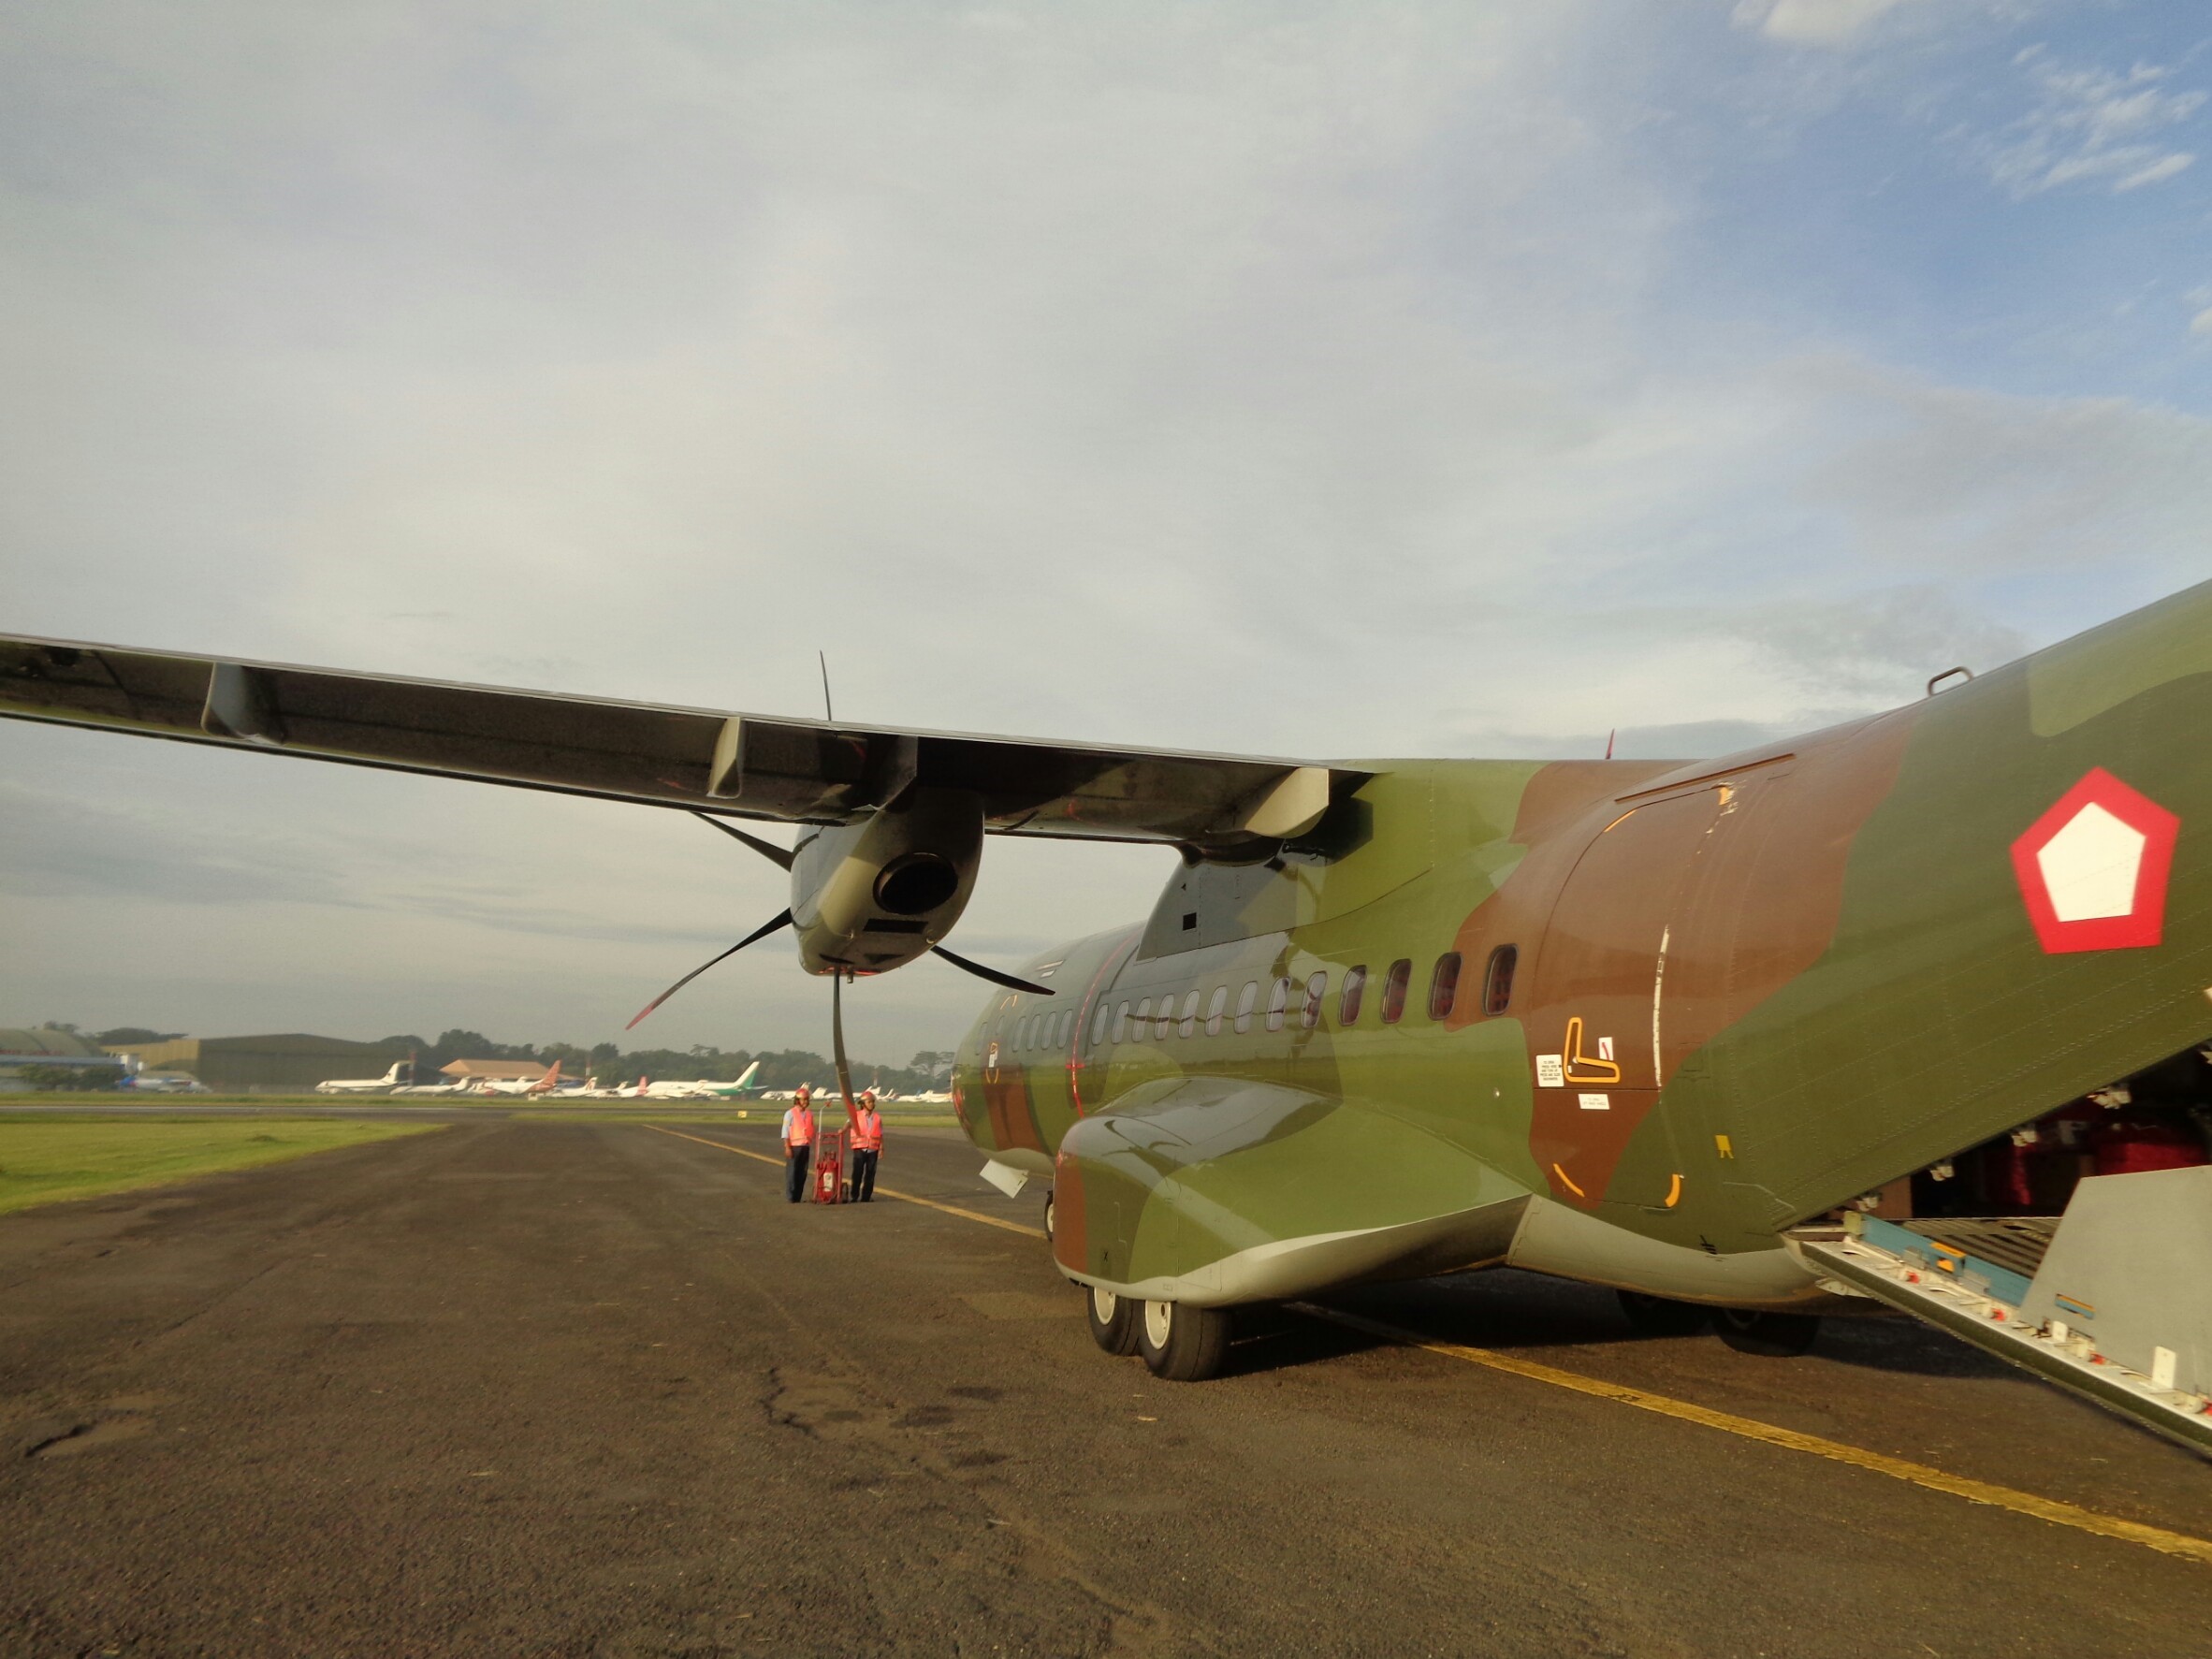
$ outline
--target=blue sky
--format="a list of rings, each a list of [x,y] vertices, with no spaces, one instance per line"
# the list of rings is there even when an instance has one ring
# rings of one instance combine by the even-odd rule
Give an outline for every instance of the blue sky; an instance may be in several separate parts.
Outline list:
[[[2212,176],[2199,159],[2212,135],[2212,18],[2187,5],[1972,7],[1907,1],[1841,39],[1776,37],[1712,13],[1703,29],[1674,35],[1655,80],[1683,89],[1659,129],[1666,165],[1702,177],[1699,210],[1683,240],[1671,301],[1709,314],[1717,275],[1732,315],[1787,336],[1821,329],[1863,352],[1952,381],[2020,395],[2066,397],[2123,392],[2203,413],[2212,356],[2186,337],[2205,309]],[[1698,57],[1722,72],[1698,77]]]
[[[1905,701],[1952,662],[1987,666],[2212,575],[2212,21],[2190,6],[1963,0],[969,6],[165,5],[95,0],[18,17],[0,61],[0,585],[8,630],[764,711],[811,712],[815,648],[830,651],[843,711],[905,723],[1314,756],[1537,754],[1705,752]],[[0,729],[0,1017],[375,1036],[457,1020],[512,1039],[610,1036],[645,995],[780,902],[696,825],[600,806]],[[1143,911],[1166,869],[1148,852],[997,846],[963,940],[999,959]],[[656,1016],[669,1041],[780,1045],[818,1025],[818,991],[765,953]],[[918,968],[870,991],[881,1051],[941,1045],[973,1008],[966,983]]]

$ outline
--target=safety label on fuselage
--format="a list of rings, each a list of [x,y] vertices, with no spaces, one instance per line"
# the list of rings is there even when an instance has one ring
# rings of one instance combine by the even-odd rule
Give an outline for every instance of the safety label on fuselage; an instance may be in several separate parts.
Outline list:
[[[1539,1055],[1535,1059],[1537,1085],[1543,1087],[1564,1087],[1565,1083],[1564,1058],[1559,1055]]]
[[[1579,1093],[1579,1108],[1585,1111],[1609,1111],[1609,1097],[1603,1093]]]

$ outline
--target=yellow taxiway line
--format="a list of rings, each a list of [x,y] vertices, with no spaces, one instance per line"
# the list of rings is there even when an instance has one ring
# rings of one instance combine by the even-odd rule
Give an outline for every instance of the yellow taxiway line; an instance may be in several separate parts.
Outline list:
[[[2130,1542],[2173,1555],[2212,1564],[2212,1541],[2111,1516],[1831,1440],[1782,1428],[1678,1399],[1562,1370],[1492,1350],[1439,1341],[1407,1330],[1314,1303],[1288,1303],[1294,1311],[1401,1345],[1863,1469],[1928,1489],[2102,1536]]]
[[[879,1195],[926,1207],[982,1224],[1041,1240],[1046,1236],[1041,1230],[933,1200],[879,1186],[874,1190]],[[657,1131],[780,1167],[786,1160],[779,1156],[774,1157],[718,1141],[683,1133],[655,1125],[644,1125]]]
[[[1492,1350],[1445,1342],[1350,1313],[1302,1302],[1288,1304],[1293,1311],[1390,1342],[1888,1477],[1929,1490],[2104,1537],[2212,1564],[2212,1541],[2108,1515],[1828,1439],[1779,1427],[1685,1401],[1560,1369]],[[1042,1230],[933,1200],[879,1187],[881,1194],[1016,1233],[1042,1239]],[[777,1166],[784,1159],[648,1124],[659,1131]]]

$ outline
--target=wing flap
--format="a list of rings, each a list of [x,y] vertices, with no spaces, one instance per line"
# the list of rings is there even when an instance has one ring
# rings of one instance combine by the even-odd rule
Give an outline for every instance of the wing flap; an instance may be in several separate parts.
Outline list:
[[[978,793],[994,833],[1222,845],[1300,834],[1368,774],[1286,761],[871,728],[0,634],[0,716],[782,822],[847,822],[867,813],[912,782]]]

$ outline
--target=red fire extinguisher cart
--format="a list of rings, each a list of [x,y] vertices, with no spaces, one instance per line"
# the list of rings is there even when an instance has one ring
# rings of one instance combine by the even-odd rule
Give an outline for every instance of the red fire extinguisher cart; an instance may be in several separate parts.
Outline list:
[[[811,1179],[813,1201],[820,1203],[838,1203],[844,1201],[847,1129],[818,1130],[814,1143]]]

